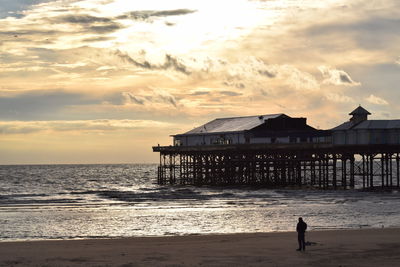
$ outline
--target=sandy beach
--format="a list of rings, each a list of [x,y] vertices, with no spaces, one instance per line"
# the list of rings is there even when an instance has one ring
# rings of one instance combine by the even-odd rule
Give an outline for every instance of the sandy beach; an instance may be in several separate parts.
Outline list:
[[[169,237],[145,237],[118,239],[106,239],[17,242],[0,242],[0,266],[7,266],[152,266],[316,266],[398,266],[400,262],[400,229],[365,229],[355,230],[309,231],[305,239],[311,243],[305,252],[297,252],[296,232],[197,236]]]

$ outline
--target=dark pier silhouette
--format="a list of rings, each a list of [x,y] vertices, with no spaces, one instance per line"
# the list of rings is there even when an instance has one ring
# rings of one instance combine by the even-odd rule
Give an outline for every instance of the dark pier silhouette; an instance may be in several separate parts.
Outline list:
[[[367,189],[400,187],[399,181],[400,145],[343,145],[321,144],[240,144],[236,145],[194,146],[155,146],[152,151],[160,153],[160,164],[158,168],[158,184],[162,185],[166,184],[227,186],[243,185],[269,187],[309,187],[323,189],[337,189],[358,188]]]

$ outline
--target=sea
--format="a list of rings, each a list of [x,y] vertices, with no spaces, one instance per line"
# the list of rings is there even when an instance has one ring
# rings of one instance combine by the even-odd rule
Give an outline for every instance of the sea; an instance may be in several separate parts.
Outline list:
[[[0,241],[106,238],[219,234],[294,231],[298,218],[302,216],[308,225],[310,230],[400,227],[400,192],[395,190],[374,192],[373,191],[349,190],[273,189],[244,187],[229,188],[225,187],[163,186],[157,185],[157,164],[121,164],[117,165],[103,164],[101,165],[22,165],[0,166]]]

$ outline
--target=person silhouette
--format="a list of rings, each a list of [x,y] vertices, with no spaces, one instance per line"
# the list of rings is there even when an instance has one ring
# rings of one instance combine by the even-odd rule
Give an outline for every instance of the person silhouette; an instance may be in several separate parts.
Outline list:
[[[299,217],[297,225],[296,230],[298,234],[298,239],[299,247],[297,250],[297,251],[301,251],[301,250],[305,251],[305,232],[307,228],[307,224],[305,223],[301,217]]]

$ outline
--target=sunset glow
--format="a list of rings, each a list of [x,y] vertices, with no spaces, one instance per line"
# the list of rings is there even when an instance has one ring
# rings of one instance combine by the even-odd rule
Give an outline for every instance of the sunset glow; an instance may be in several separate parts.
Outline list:
[[[171,145],[170,135],[187,131],[216,117],[284,113],[290,116],[307,117],[310,125],[325,129],[331,128],[348,119],[348,113],[360,104],[372,113],[372,118],[400,118],[398,85],[400,81],[400,2],[395,0],[375,1],[345,0],[296,0],[288,1],[276,0],[198,1],[54,0],[4,0],[0,8],[0,152],[0,164],[37,163],[105,163],[156,162],[159,157],[151,152],[151,146],[159,144]]]

